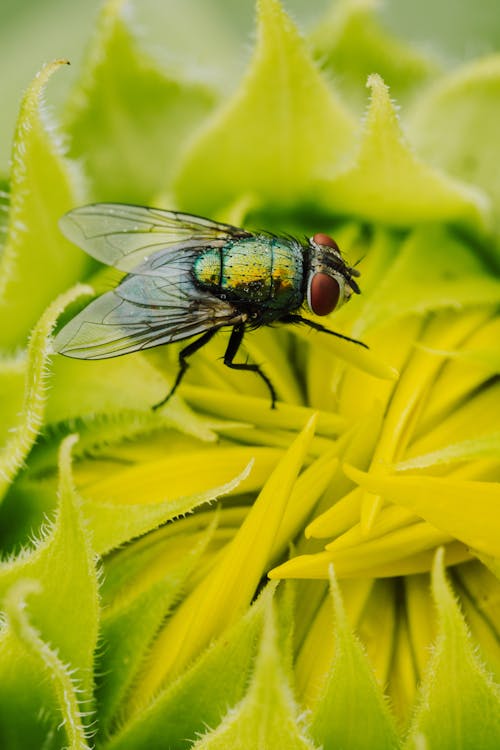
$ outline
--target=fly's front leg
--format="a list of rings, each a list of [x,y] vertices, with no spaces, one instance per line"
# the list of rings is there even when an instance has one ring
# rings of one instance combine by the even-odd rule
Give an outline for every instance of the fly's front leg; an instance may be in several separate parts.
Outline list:
[[[257,373],[265,383],[271,395],[271,408],[276,408],[276,392],[270,380],[260,368],[258,364],[238,363],[234,363],[233,361],[243,340],[245,329],[244,323],[234,326],[225,352],[223,361],[226,366],[232,369],[248,371]]]
[[[281,318],[280,317],[280,322],[287,323],[302,323],[315,330],[323,332],[337,337],[368,349],[370,348],[365,343],[342,334],[326,328],[320,324],[295,314],[290,314]]]
[[[206,332],[201,337],[182,349],[179,354],[178,359],[179,365],[179,369],[173,386],[164,399],[153,406],[153,410],[156,410],[168,402],[178,387],[189,366],[187,359],[189,357],[208,343],[218,330],[214,329]]]

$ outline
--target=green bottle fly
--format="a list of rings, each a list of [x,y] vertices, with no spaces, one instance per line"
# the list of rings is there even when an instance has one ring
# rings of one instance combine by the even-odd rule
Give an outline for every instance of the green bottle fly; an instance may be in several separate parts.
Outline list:
[[[188,367],[188,358],[208,342],[221,327],[231,327],[232,331],[223,362],[230,368],[256,372],[268,386],[274,408],[276,395],[271,381],[257,364],[233,362],[246,330],[275,322],[304,324],[321,331],[364,345],[301,315],[303,307],[320,316],[326,316],[360,290],[354,278],[360,274],[346,264],[336,243],[330,236],[319,232],[303,243],[292,237],[253,232],[188,214],[120,204],[95,204],[71,210],[61,220],[61,228],[68,238],[98,260],[127,273],[114,289],[93,300],[57,334],[55,349],[66,356],[89,360],[113,357],[190,338],[195,339],[179,352],[179,371],[170,392],[155,408],[165,403],[175,391]]]

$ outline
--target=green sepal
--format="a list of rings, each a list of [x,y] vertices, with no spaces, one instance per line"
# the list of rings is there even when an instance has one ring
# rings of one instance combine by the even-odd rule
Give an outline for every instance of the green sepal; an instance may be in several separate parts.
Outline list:
[[[55,521],[50,528],[35,545],[33,551],[22,553],[17,557],[3,563],[0,568],[0,595],[21,579],[27,578],[39,581],[43,591],[43,597],[34,597],[30,606],[34,623],[41,630],[42,636],[56,646],[62,659],[83,673],[80,678],[88,698],[91,690],[93,655],[96,641],[98,617],[97,578],[89,532],[82,513],[82,503],[75,490],[71,474],[70,453],[76,436],[68,436],[61,445],[59,459],[59,482],[58,491],[59,505]]]
[[[219,639],[210,645],[187,670],[165,688],[153,701],[150,706],[140,712],[103,746],[103,750],[162,750],[167,746],[177,747],[180,738],[193,741],[208,726],[217,726],[230,706],[234,705],[243,698],[247,688],[249,675],[253,666],[259,641],[262,637],[263,623],[275,585],[269,585],[261,596],[233,626]]]
[[[483,234],[489,225],[489,202],[486,195],[478,189],[454,179],[421,161],[412,151],[404,135],[387,87],[378,75],[372,73],[368,80],[368,86],[371,90],[371,99],[357,155],[350,155],[348,166],[325,179],[318,197],[325,209],[336,214],[355,216],[364,220],[399,227],[407,227],[423,222],[452,222],[461,224]]]
[[[10,588],[3,602],[7,617],[7,625],[0,634],[0,734],[3,746],[9,750],[22,750],[29,747],[40,747],[55,750],[63,746],[71,750],[89,750],[88,735],[82,721],[82,708],[78,701],[78,685],[70,667],[61,660],[58,650],[44,640],[31,622],[30,605],[43,593],[38,581],[23,578]]]
[[[103,614],[101,635],[102,647],[97,669],[101,676],[97,682],[96,696],[99,706],[99,732],[109,733],[113,721],[123,722],[128,717],[120,714],[119,708],[127,693],[155,634],[169,611],[181,596],[187,578],[205,550],[214,530],[217,517],[215,513],[212,522],[204,532],[196,534],[172,534],[176,527],[167,527],[169,539],[165,540],[164,529],[149,535],[139,542],[118,552],[104,563]]]
[[[96,487],[82,490],[84,502],[85,515],[92,529],[95,549],[101,554],[105,553],[132,539],[156,528],[167,521],[191,512],[196,508],[206,503],[210,503],[222,495],[230,492],[240,485],[247,477],[252,467],[252,461],[245,466],[240,459],[237,473],[232,471],[232,467],[225,470],[225,480],[217,484],[209,477],[203,482],[204,488],[200,490],[199,477],[193,477],[197,489],[190,492],[187,485],[183,494],[169,493],[169,488],[163,485],[163,500],[153,501],[146,496],[142,503],[124,503],[119,501],[119,496],[103,499],[92,497],[91,492],[96,492]],[[126,475],[121,482],[126,483]],[[148,469],[147,464],[140,468]]]
[[[5,244],[0,260],[0,346],[10,349],[25,345],[29,331],[55,296],[84,276],[92,262],[86,254],[64,238],[58,227],[58,218],[77,203],[82,201],[82,191],[79,185],[80,180],[76,167],[65,158],[61,143],[55,135],[43,103],[44,89],[51,76],[66,61],[57,61],[44,66],[27,91],[22,102],[13,145],[9,213]]]
[[[345,612],[339,587],[331,565],[330,572],[330,584],[335,627],[333,660],[311,715],[311,734],[325,750],[335,750],[340,747],[351,748],[358,750],[392,750],[399,747],[396,729],[385,699],[377,682],[372,668],[360,643],[352,631]],[[362,722],[359,713],[359,707],[362,706]]]
[[[36,544],[33,551],[27,551],[0,565],[0,599],[9,591],[14,598],[6,607],[7,612],[20,597],[11,593],[27,581],[33,581],[38,593],[29,599],[29,623],[19,623],[18,634],[26,633],[21,639],[32,660],[34,656],[44,661],[44,668],[52,673],[57,699],[53,706],[49,703],[47,723],[54,728],[61,723],[61,711],[66,722],[66,712],[75,701],[70,691],[67,704],[62,705],[61,696],[66,686],[78,691],[78,711],[88,711],[93,692],[93,666],[99,619],[99,611],[96,568],[89,532],[84,521],[80,501],[74,489],[70,465],[70,452],[76,437],[71,436],[62,443],[60,453],[59,505],[55,521]],[[6,693],[5,700],[0,701],[3,706],[20,698],[15,693],[20,688],[12,674],[13,666],[8,657],[2,664],[5,674],[0,681]],[[38,709],[31,716],[32,721],[25,717],[27,732],[31,726],[36,728]],[[20,719],[16,710],[10,717],[14,724]],[[23,660],[19,666],[21,675],[28,668]],[[44,700],[38,691],[34,690],[35,700]],[[36,680],[29,679],[30,689],[36,685]]]
[[[230,707],[220,723],[199,739],[193,746],[193,750],[253,750],[257,747],[276,750],[313,750],[320,747],[311,741],[305,721],[295,700],[287,678],[288,670],[277,641],[279,630],[272,601],[268,601],[265,611],[265,619],[254,670],[249,685],[243,698],[237,705]]]
[[[66,118],[71,142],[71,155],[83,160],[91,182],[91,193],[94,200],[123,201],[147,205],[151,203],[155,195],[167,190],[184,144],[190,133],[213,106],[214,96],[206,85],[181,81],[164,73],[153,59],[140,47],[131,27],[129,9],[122,0],[109,0],[103,7],[93,41],[83,68],[83,74],[69,101]]]
[[[432,588],[438,615],[438,635],[421,684],[405,750],[417,750],[424,741],[427,748],[442,750],[494,750],[500,746],[500,687],[493,680],[483,663],[477,645],[473,642],[459,607],[445,575],[443,549],[436,553],[432,579]]]
[[[312,192],[321,175],[342,163],[346,153],[352,150],[357,124],[331,90],[315,65],[299,33],[277,0],[258,0],[258,38],[250,66],[237,92],[208,122],[187,154],[175,184],[179,205],[209,215],[241,196],[252,195],[263,203],[268,201],[278,208],[293,206],[300,202],[310,203],[314,200]]]
[[[12,374],[10,385],[11,389],[10,397],[13,405],[20,405],[20,410],[15,415],[15,422],[5,424],[6,440],[0,451],[0,500],[2,499],[10,484],[23,464],[30,451],[43,424],[47,397],[48,364],[53,353],[52,348],[51,335],[59,316],[66,306],[83,294],[88,294],[89,288],[83,285],[78,285],[61,295],[47,308],[34,328],[30,337],[26,356],[20,362],[18,370]]]

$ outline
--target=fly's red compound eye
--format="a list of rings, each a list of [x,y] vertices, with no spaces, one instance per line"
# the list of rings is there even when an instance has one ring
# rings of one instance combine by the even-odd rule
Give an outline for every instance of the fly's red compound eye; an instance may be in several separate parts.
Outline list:
[[[340,286],[337,280],[326,273],[318,272],[313,275],[310,286],[310,306],[313,312],[319,316],[323,316],[332,312],[338,304],[340,296]]]
[[[312,238],[315,243],[319,245],[328,246],[333,248],[339,252],[338,244],[329,235],[322,233],[316,233]]]

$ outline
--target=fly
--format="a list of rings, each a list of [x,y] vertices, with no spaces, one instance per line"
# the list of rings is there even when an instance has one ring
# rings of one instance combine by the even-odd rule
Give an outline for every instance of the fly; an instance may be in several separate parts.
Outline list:
[[[365,347],[364,343],[327,329],[315,321],[302,317],[301,312],[304,308],[319,316],[327,315],[360,291],[355,279],[360,273],[346,264],[336,243],[330,236],[319,232],[303,242],[288,236],[249,231],[190,214],[122,204],[102,203],[76,208],[62,217],[60,225],[65,236],[100,262],[124,271],[126,275],[114,289],[96,298],[62,328],[55,340],[56,351],[68,357],[88,360],[105,359],[187,339],[195,339],[179,352],[179,368],[172,388],[155,409],[167,402],[177,389],[189,365],[188,359],[210,341],[220,328],[232,327],[223,362],[228,368],[256,372],[266,385],[275,408],[276,392],[269,378],[258,365],[234,361],[247,330],[274,323],[299,323]]]

